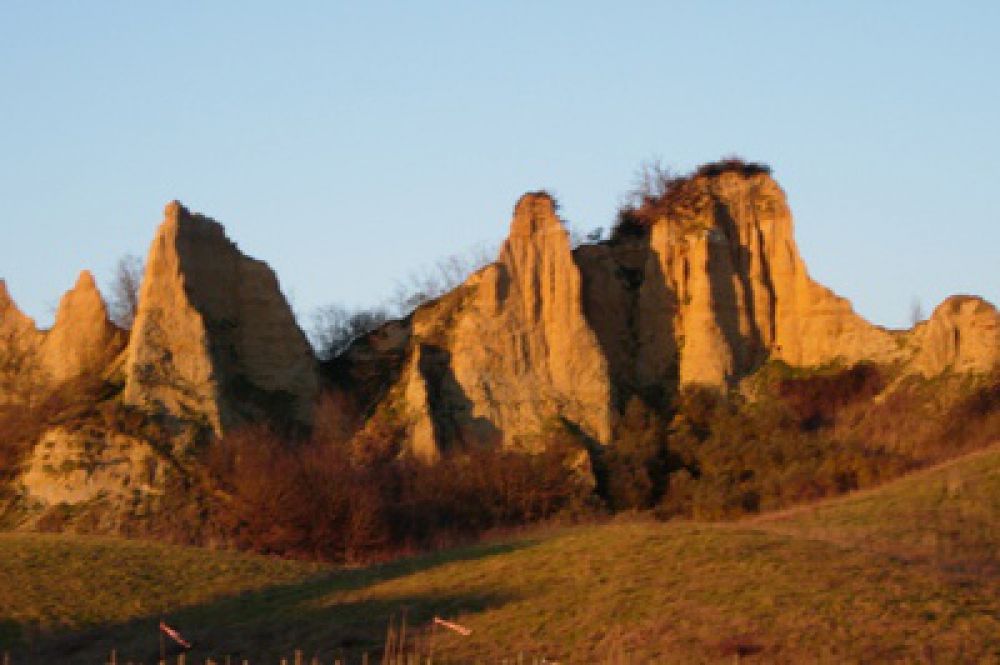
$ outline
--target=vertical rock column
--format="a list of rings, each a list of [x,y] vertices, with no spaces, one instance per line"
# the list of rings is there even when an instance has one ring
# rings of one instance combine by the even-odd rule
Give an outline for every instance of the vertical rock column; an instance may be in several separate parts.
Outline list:
[[[517,204],[510,232],[497,262],[472,278],[469,284],[477,287],[477,295],[456,326],[452,348],[453,367],[456,380],[472,404],[472,414],[493,424],[508,445],[526,442],[550,421],[560,417],[600,443],[609,442],[611,426],[610,381],[606,360],[584,316],[580,273],[572,257],[568,234],[555,213],[553,200],[546,193],[524,195]]]

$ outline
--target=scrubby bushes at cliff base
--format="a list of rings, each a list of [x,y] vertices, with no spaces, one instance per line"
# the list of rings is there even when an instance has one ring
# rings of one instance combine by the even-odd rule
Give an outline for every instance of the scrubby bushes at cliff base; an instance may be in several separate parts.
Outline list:
[[[586,502],[590,492],[558,451],[532,455],[485,448],[450,455],[432,465],[408,457],[383,457],[359,461],[345,445],[319,440],[290,445],[265,428],[250,428],[229,435],[209,452],[208,469],[221,491],[214,518],[237,546],[259,552],[353,562],[369,560],[461,541],[492,529],[515,526],[545,519]]]
[[[611,510],[654,508],[659,516],[715,520],[771,510],[879,484],[903,473],[1000,440],[1000,372],[974,380],[956,376],[931,380],[910,376],[889,388],[885,369],[871,365],[798,371],[777,363],[760,374],[761,394],[755,401],[705,388],[683,388],[670,408],[655,412],[633,397],[619,422],[614,443],[598,460],[599,489]]]
[[[361,433],[344,439],[340,428],[322,428],[309,442],[288,442],[262,426],[236,431],[206,450],[210,483],[217,491],[211,515],[214,530],[235,546],[261,552],[338,561],[370,560],[466,540],[494,529],[518,526],[566,514],[653,510],[658,517],[718,520],[777,509],[882,483],[910,470],[990,442],[1000,433],[1000,374],[977,384],[941,407],[930,399],[942,389],[914,379],[883,395],[887,382],[881,368],[863,365],[806,372],[778,366],[761,375],[765,396],[753,401],[701,388],[684,388],[667,408],[655,409],[632,397],[619,419],[612,445],[590,451],[596,489],[569,461],[582,450],[570,431],[551,427],[541,453],[532,454],[481,446],[451,451],[431,465],[398,453],[401,433],[375,416]]]

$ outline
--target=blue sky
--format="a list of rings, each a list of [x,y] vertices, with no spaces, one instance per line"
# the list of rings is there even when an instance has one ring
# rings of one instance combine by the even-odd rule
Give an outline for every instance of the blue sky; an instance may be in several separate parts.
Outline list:
[[[80,269],[89,268],[106,284],[119,255],[145,253],[165,203],[174,198],[221,221],[243,250],[272,264],[300,316],[325,303],[372,304],[384,299],[411,270],[505,235],[513,202],[524,191],[546,187],[557,194],[569,223],[584,230],[609,224],[641,161],[658,158],[682,171],[731,153],[771,164],[795,213],[798,243],[814,277],[851,299],[861,313],[880,325],[905,326],[914,297],[929,311],[948,293],[965,292],[1000,299],[1000,2],[852,2],[502,3],[164,2],[7,2],[0,3],[0,192],[3,198],[0,274],[20,305],[43,324]]]

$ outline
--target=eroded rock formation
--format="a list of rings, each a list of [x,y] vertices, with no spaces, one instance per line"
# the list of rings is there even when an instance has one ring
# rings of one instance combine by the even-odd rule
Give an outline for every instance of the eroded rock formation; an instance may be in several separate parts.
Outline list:
[[[769,360],[800,367],[869,361],[924,375],[988,372],[1000,359],[1000,315],[990,303],[971,297],[950,298],[913,331],[888,331],[864,321],[847,302],[810,278],[794,241],[792,217],[781,189],[766,171],[727,163],[674,182],[670,191],[630,233],[620,233],[611,241],[573,248],[550,195],[526,194],[516,205],[509,235],[497,259],[455,290],[366,336],[327,367],[332,388],[350,396],[361,420],[376,413],[404,430],[407,450],[431,461],[449,448],[491,444],[537,450],[552,426],[568,427],[592,443],[608,444],[627,399],[636,393],[652,404],[668,404],[680,387],[696,383],[732,390]],[[122,356],[123,334],[112,325],[92,277],[86,271],[62,300],[53,329],[42,333],[14,305],[0,281],[0,346],[10,360],[12,348],[29,350],[44,381],[54,385],[86,371],[125,381],[120,401],[148,415],[168,415],[184,424],[204,424],[219,434],[233,425],[262,420],[309,423],[319,387],[314,356],[268,266],[242,254],[218,223],[169,203],[147,259],[135,323]],[[10,400],[15,382],[1,370],[0,400]]]
[[[912,335],[912,345],[916,350],[909,368],[926,376],[935,376],[947,371],[958,373],[985,373],[1000,362],[1000,312],[989,303],[981,298],[970,296],[951,296],[936,308],[929,320],[917,326]]]
[[[42,359],[48,378],[58,383],[86,373],[100,373],[123,348],[125,335],[110,321],[105,303],[90,272],[82,271],[74,287],[64,295],[60,302],[53,327],[48,331],[41,346]]]
[[[100,502],[104,508],[94,512],[109,522],[108,527],[113,528],[115,522],[125,516],[149,510],[161,493],[169,464],[149,443],[141,438],[120,433],[91,430],[71,431],[58,426],[45,432],[26,461],[20,483],[26,511],[35,516],[60,505],[76,505]]]
[[[525,195],[517,205],[509,236],[497,261],[470,277],[460,288],[414,312],[388,351],[378,352],[372,336],[345,354],[354,369],[374,361],[397,369],[378,372],[394,384],[379,399],[408,418],[410,450],[431,460],[453,442],[495,441],[528,447],[554,417],[598,442],[609,442],[616,417],[629,396],[637,393],[649,402],[667,404],[681,386],[698,384],[731,390],[768,361],[777,360],[799,367],[875,362],[927,374],[988,370],[998,357],[996,310],[983,300],[946,301],[928,324],[912,332],[890,331],[871,324],[854,312],[849,302],[811,279],[795,244],[792,217],[782,190],[767,172],[734,166],[699,173],[675,183],[671,201],[631,234],[572,250],[548,195]]]
[[[124,398],[127,402],[189,420],[203,418],[215,431],[249,420],[280,417],[308,424],[318,389],[314,356],[279,287],[277,279],[267,264],[244,256],[226,236],[221,225],[206,217],[190,213],[176,201],[166,207],[164,220],[152,242],[139,297],[139,307],[129,343]]]
[[[354,346],[339,363],[360,378],[362,364],[377,365],[390,358],[397,368],[378,372],[395,383],[374,399],[406,421],[408,450],[426,459],[434,459],[444,450],[455,446],[500,445],[536,450],[548,427],[567,424],[596,442],[608,443],[611,433],[612,409],[607,361],[584,315],[581,276],[573,260],[567,231],[557,216],[552,198],[546,193],[526,194],[516,205],[509,236],[496,261],[476,273],[454,291],[415,310],[404,329],[394,323],[384,329],[397,331],[389,345],[385,332],[379,330]]]
[[[696,175],[674,184],[676,202],[653,212],[633,234],[621,234],[613,242],[579,248],[575,255],[584,275],[586,312],[610,363],[618,393],[638,392],[655,400],[671,394],[681,385],[698,384],[730,388],[770,359],[779,359],[796,366],[816,366],[838,361],[849,364],[863,360],[888,363],[901,355],[893,334],[862,319],[847,302],[810,278],[794,241],[792,218],[782,190],[766,172],[745,174],[736,168],[709,175]]]

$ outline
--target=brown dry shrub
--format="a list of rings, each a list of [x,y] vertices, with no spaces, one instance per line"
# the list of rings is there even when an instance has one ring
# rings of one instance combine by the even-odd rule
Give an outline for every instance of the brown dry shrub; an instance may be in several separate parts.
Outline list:
[[[858,409],[852,415],[852,422],[841,423],[840,429],[848,429],[853,436],[910,456],[918,464],[935,463],[1000,440],[1000,368],[976,380],[971,386],[969,377],[945,376],[928,379],[912,376],[902,381],[877,401]]]
[[[210,476],[223,498],[217,502],[213,518],[236,546],[258,552],[335,561],[362,562],[469,539],[487,530],[524,524],[551,517],[579,499],[583,489],[561,455],[552,452],[535,455],[490,449],[469,451],[448,456],[433,465],[412,458],[376,456],[359,460],[349,447],[316,440],[289,444],[264,427],[250,427],[228,435],[208,452],[206,461]]]
[[[860,363],[849,368],[830,373],[799,377],[785,378],[778,381],[777,394],[791,409],[803,428],[811,431],[832,425],[835,421],[840,410],[849,405],[871,399],[884,389],[885,383],[882,373],[876,365],[865,363]]]
[[[620,240],[625,237],[643,235],[650,226],[660,219],[693,217],[704,211],[712,202],[699,179],[714,178],[727,173],[735,173],[746,179],[760,174],[769,175],[772,169],[766,164],[747,161],[737,156],[731,156],[718,161],[705,164],[686,175],[676,175],[656,162],[641,166],[637,186],[626,196],[627,202],[620,207],[617,221],[612,231],[612,240]]]

